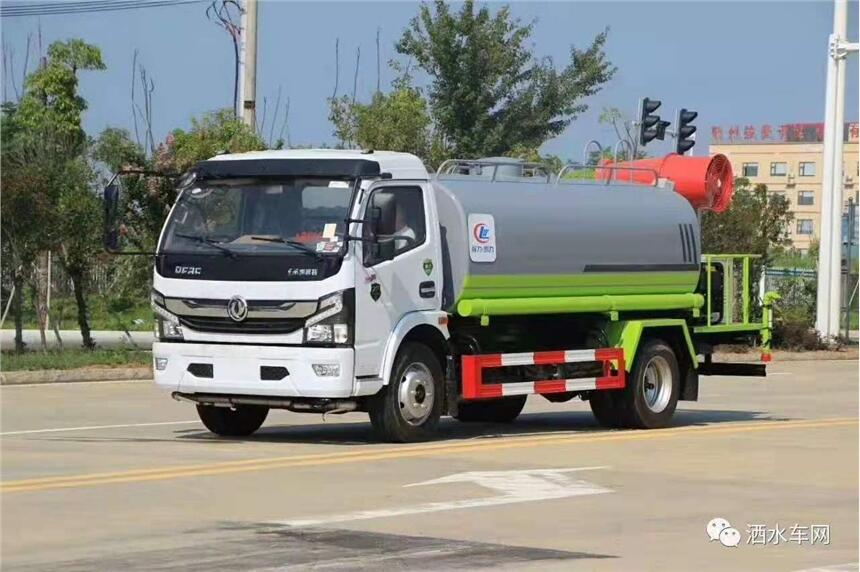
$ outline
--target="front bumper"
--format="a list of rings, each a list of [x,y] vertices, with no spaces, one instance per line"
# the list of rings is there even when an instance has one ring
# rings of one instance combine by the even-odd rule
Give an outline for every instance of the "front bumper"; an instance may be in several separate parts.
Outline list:
[[[186,393],[208,393],[297,397],[341,398],[356,395],[354,372],[354,350],[350,348],[325,348],[154,342],[152,351],[154,362],[167,358],[166,368],[160,370],[154,366],[155,383],[168,390]],[[283,379],[271,380],[261,379],[261,370],[263,366],[287,368],[288,373]],[[312,368],[313,364],[335,364],[340,366],[339,376],[318,376]],[[193,364],[211,364],[211,377],[200,377],[190,372],[188,367]]]

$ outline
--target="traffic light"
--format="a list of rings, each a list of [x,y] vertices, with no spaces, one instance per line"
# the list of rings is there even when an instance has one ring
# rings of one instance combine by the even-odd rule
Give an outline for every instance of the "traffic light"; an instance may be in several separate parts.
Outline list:
[[[661,120],[657,122],[655,127],[656,131],[656,139],[660,140],[664,140],[667,128],[672,124],[668,121]]]
[[[678,113],[677,124],[676,153],[682,155],[691,149],[695,144],[695,140],[691,138],[698,128],[691,124],[696,118],[699,113],[682,108]]]
[[[661,121],[660,116],[654,113],[663,103],[658,100],[653,100],[646,97],[642,99],[640,103],[639,126],[639,144],[645,146],[647,143],[656,138],[662,139],[667,127],[670,123]]]

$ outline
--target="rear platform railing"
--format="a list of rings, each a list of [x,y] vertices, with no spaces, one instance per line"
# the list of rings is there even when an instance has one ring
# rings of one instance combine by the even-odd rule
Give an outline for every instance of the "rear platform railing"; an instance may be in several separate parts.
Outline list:
[[[770,348],[773,324],[773,303],[780,298],[775,292],[767,292],[763,295],[761,321],[752,321],[751,310],[751,273],[752,261],[762,256],[752,254],[703,254],[706,288],[705,296],[706,304],[706,324],[694,327],[694,332],[698,334],[707,334],[759,332],[762,346],[762,361],[770,361]],[[723,276],[722,309],[714,308],[714,273],[718,271],[718,266],[722,266]],[[739,281],[740,303],[739,307],[735,289]],[[721,318],[716,322],[713,317],[717,309]],[[736,279],[740,271],[740,280]]]

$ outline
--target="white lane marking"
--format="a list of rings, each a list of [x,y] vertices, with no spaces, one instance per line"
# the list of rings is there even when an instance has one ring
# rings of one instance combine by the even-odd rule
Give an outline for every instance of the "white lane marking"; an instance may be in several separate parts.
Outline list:
[[[860,568],[860,563],[844,563],[846,564],[828,565],[800,570],[795,572],[857,572]]]
[[[582,480],[571,478],[567,473],[607,468],[602,466],[558,469],[542,469],[499,471],[479,471],[459,473],[436,479],[404,486],[409,487],[454,483],[473,483],[503,493],[493,497],[424,503],[398,508],[358,511],[315,517],[278,521],[271,524],[295,527],[322,526],[343,522],[438,512],[459,509],[465,509],[588,495],[609,493],[613,490]]]
[[[0,436],[17,435],[45,433],[60,432],[95,430],[121,428],[147,427],[156,426],[200,423],[199,419],[192,421],[175,421],[129,424],[72,427],[62,428],[54,428],[14,431],[0,432]]]
[[[6,391],[14,389],[49,387],[65,386],[70,388],[79,386],[98,385],[130,384],[143,383],[153,383],[153,378],[144,378],[142,379],[111,380],[95,381],[56,382],[42,383],[28,383],[0,385],[0,391]]]

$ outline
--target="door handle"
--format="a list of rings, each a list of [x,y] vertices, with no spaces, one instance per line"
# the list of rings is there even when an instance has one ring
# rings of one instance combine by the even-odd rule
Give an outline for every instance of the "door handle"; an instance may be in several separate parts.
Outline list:
[[[419,284],[419,294],[421,298],[431,298],[435,297],[436,291],[435,282],[431,281],[426,281]]]

